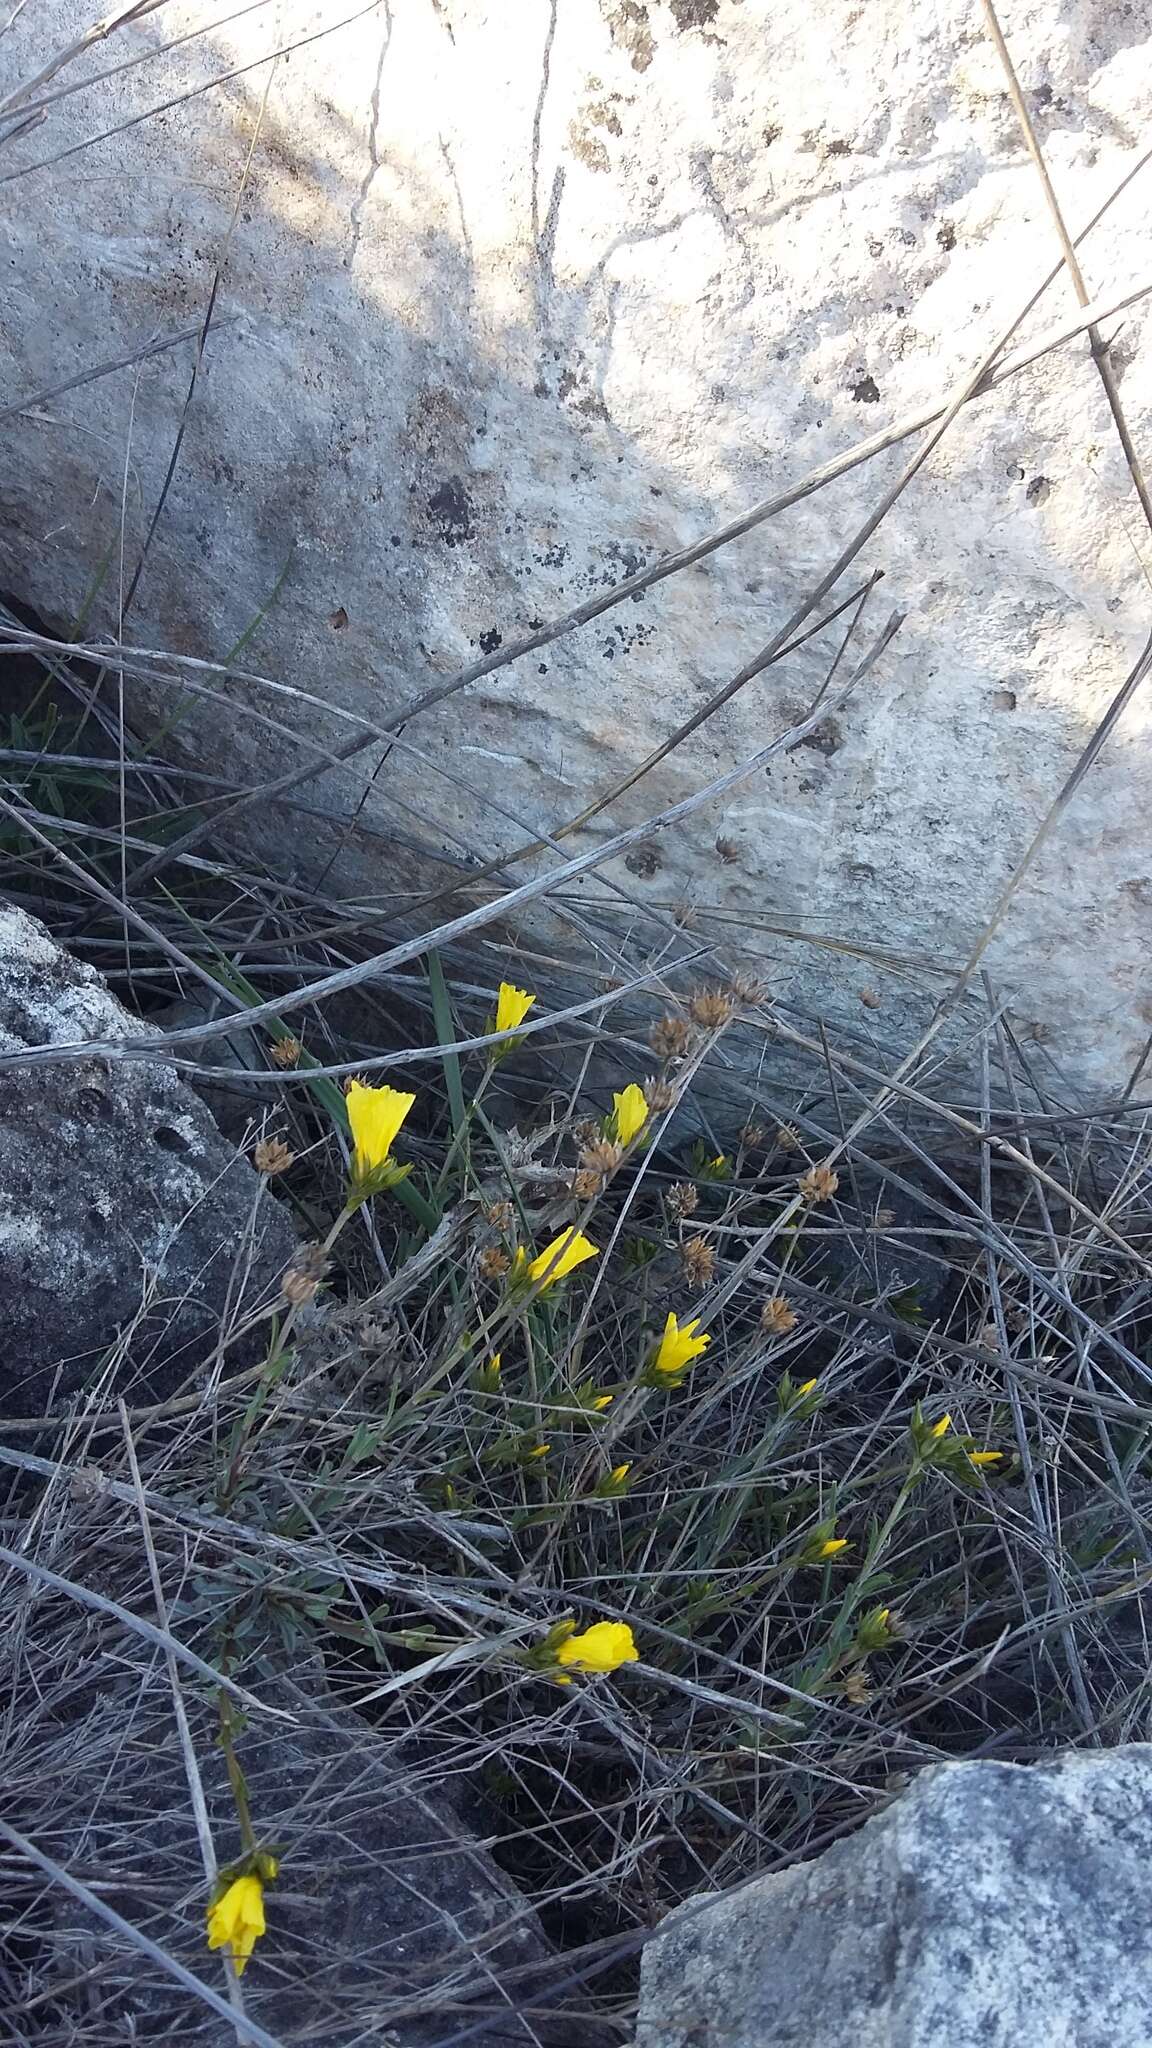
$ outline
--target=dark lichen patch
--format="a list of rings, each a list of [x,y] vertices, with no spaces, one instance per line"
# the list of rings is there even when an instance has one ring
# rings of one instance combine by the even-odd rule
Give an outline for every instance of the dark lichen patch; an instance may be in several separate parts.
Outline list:
[[[629,872],[641,879],[650,879],[660,872],[663,865],[662,857],[655,845],[648,843],[635,847],[625,858],[625,865]]]
[[[447,546],[453,547],[471,541],[475,534],[472,508],[462,479],[456,475],[440,483],[427,500],[427,513],[437,535]]]
[[[480,634],[478,644],[483,654],[492,654],[501,646],[503,637],[499,629],[494,625]]]
[[[667,0],[677,28],[681,33],[694,28],[703,29],[709,27],[716,19],[719,12],[719,0]]]
[[[880,390],[872,376],[868,374],[862,374],[850,386],[851,396],[855,402],[868,403],[876,403],[880,397]]]
[[[1025,495],[1029,505],[1042,505],[1050,496],[1053,488],[1050,480],[1042,474],[1033,477],[1027,487]]]
[[[623,0],[607,17],[607,23],[614,43],[631,55],[632,69],[638,72],[646,70],[653,60],[657,46],[650,30],[648,8],[639,0]]]
[[[832,717],[825,720],[803,739],[798,744],[815,751],[829,758],[839,751],[843,744],[843,733],[838,721]]]
[[[597,137],[586,132],[574,119],[569,128],[569,143],[572,153],[591,170],[607,172],[610,167],[610,158],[605,144]]]

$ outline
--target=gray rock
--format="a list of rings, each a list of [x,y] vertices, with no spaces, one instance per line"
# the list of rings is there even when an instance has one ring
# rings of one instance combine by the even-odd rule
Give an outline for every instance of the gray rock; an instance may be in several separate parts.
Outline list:
[[[115,1359],[115,1374],[98,1381],[104,1398],[113,1390],[137,1398],[161,1398],[205,1362],[207,1334],[256,1305],[277,1283],[297,1240],[288,1213],[217,1129],[207,1111],[170,1067],[145,1060],[94,1059],[28,1068],[8,1062],[24,1047],[139,1036],[145,1028],[124,1009],[95,971],[69,957],[39,923],[11,906],[0,905],[0,1241],[3,1341],[0,1347],[0,1413],[33,1414],[93,1383],[104,1361]]]
[[[224,272],[176,470],[121,640],[219,661],[258,620],[242,662],[308,702],[231,677],[217,698],[188,697],[204,672],[126,683],[135,723],[186,764],[253,783],[310,765],[354,732],[337,710],[385,722],[419,694],[710,532],[951,390],[1022,309],[1060,251],[992,49],[968,0],[883,0],[833,13],[802,0],[591,0],[510,10],[479,0],[359,8],[277,0],[253,10],[187,0],[177,43],[152,9],[29,94],[41,111],[0,149],[12,196],[1,324],[9,407],[203,320],[218,263]],[[932,1015],[942,973],[962,963],[1147,630],[1139,513],[1086,341],[1077,340],[964,409],[860,564],[886,572],[866,633],[897,607],[907,623],[864,687],[804,745],[606,870],[640,901],[703,903],[781,990],[890,1046]],[[428,848],[496,854],[570,818],[641,760],[761,649],[878,503],[903,454],[879,455],[702,562],[408,722],[400,748],[322,772],[304,793],[340,823],[306,822],[276,801],[248,808],[252,843],[302,884],[379,894],[382,834],[412,830]],[[1138,699],[1017,896],[987,963],[1043,1067],[1107,1091],[1126,1081],[1145,1044],[1152,885],[1147,829],[1148,718]],[[93,637],[118,632],[112,557],[134,572],[188,405],[190,342],[4,419],[6,585],[62,627],[85,611]],[[1145,9],[1129,0],[1051,0],[1004,23],[1073,234],[1136,165],[1152,112]],[[595,823],[597,834],[635,824],[744,759],[813,699],[834,651],[829,633],[756,680]],[[107,9],[107,0],[37,0],[0,37],[0,91],[34,80]],[[1138,179],[1081,245],[1089,290],[1121,289],[1147,276],[1147,198]],[[1149,299],[1125,312],[1111,351],[1136,446],[1149,445]],[[1030,316],[1021,344],[1061,324],[1074,300],[1062,279]]]
[[[1033,1768],[976,1761],[929,1769],[893,1806],[818,1858],[756,1881],[711,1905],[692,1902],[672,1915],[645,1952],[637,2048],[1146,2048],[1152,2037],[1152,1746],[1135,1745],[1109,1752],[1072,1754]]]

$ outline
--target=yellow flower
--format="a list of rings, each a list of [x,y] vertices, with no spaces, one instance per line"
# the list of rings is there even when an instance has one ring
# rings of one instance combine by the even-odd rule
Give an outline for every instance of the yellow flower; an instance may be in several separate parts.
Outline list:
[[[210,1951],[226,1947],[230,1949],[238,1977],[242,1975],[256,1942],[266,1931],[262,1879],[253,1872],[235,1879],[207,1911],[207,1945]]]
[[[499,988],[495,1024],[495,1031],[500,1032],[513,1030],[520,1025],[537,999],[535,995],[506,982],[502,981]]]
[[[364,1085],[354,1079],[350,1085],[345,1099],[354,1143],[353,1178],[363,1180],[385,1166],[398,1133],[416,1099],[414,1094],[403,1093],[387,1086],[376,1088]]]
[[[571,1635],[555,1651],[557,1663],[581,1671],[595,1673],[611,1673],[625,1663],[639,1660],[631,1629],[627,1624],[600,1621],[582,1633]]]
[[[811,1378],[800,1385],[797,1390],[798,1394],[802,1396],[807,1396],[817,1387],[817,1378]]]
[[[592,1408],[596,1411],[601,1412],[611,1405],[615,1397],[612,1393],[607,1393],[595,1397],[592,1402]]]
[[[674,1312],[669,1311],[663,1335],[653,1363],[653,1369],[657,1374],[675,1375],[682,1371],[707,1348],[712,1338],[706,1334],[697,1337],[694,1333],[701,1319],[695,1318],[681,1326]]]
[[[970,1451],[968,1455],[971,1463],[975,1466],[980,1467],[990,1465],[1001,1460],[1004,1454],[999,1451],[986,1450],[982,1451]]]
[[[820,1558],[830,1558],[840,1554],[849,1546],[848,1539],[827,1539],[821,1544],[819,1554]]]
[[[945,1436],[952,1424],[951,1414],[946,1414],[930,1429],[930,1437],[939,1440]]]
[[[630,1463],[625,1463],[612,1468],[610,1478],[613,1483],[618,1484],[625,1480],[631,1468]]]
[[[599,1255],[598,1249],[581,1233],[571,1227],[554,1238],[543,1251],[530,1261],[522,1248],[518,1248],[513,1271],[514,1278],[524,1278],[545,1288],[571,1273],[581,1262]]]
[[[550,1442],[544,1442],[533,1447],[526,1455],[531,1459],[539,1459],[545,1457],[548,1453],[551,1447]]]
[[[624,1090],[613,1094],[615,1135],[620,1144],[628,1145],[644,1126],[650,1116],[650,1108],[646,1097],[639,1085],[631,1083]]]

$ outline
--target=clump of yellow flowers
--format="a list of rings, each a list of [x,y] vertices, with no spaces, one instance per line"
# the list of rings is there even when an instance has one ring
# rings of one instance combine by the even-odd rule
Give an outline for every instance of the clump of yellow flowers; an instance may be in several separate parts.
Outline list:
[[[599,1249],[573,1226],[558,1234],[537,1256],[531,1258],[521,1246],[517,1249],[512,1267],[511,1280],[515,1287],[537,1286],[543,1291],[571,1273],[580,1264],[599,1255]]]
[[[639,1084],[631,1083],[622,1091],[613,1093],[614,1110],[610,1122],[613,1136],[620,1145],[627,1146],[638,1136],[648,1121],[651,1112],[647,1097]]]
[[[265,1934],[264,1886],[278,1875],[278,1861],[273,1855],[261,1853],[254,1857],[249,1867],[236,1874],[223,1873],[218,1883],[216,1895],[207,1910],[207,1945],[210,1951],[226,1948],[230,1953],[238,1976],[242,1975],[258,1939]]]
[[[630,1625],[625,1623],[601,1621],[578,1633],[575,1622],[569,1619],[554,1624],[542,1641],[527,1656],[531,1668],[548,1673],[557,1684],[570,1684],[572,1671],[593,1675],[610,1675],[627,1663],[640,1661]]]
[[[412,1171],[409,1165],[399,1165],[392,1159],[392,1149],[399,1132],[415,1102],[415,1095],[396,1090],[389,1086],[371,1087],[353,1079],[349,1085],[345,1099],[354,1148],[347,1199],[349,1207],[357,1206],[371,1196],[395,1186]]]
[[[918,1402],[908,1425],[912,1449],[912,1477],[917,1478],[930,1468],[942,1471],[962,1484],[972,1485],[983,1478],[985,1469],[1002,1461],[1003,1452],[977,1448],[975,1437],[955,1431],[951,1415],[945,1412],[935,1423],[928,1423]]]
[[[692,1362],[705,1351],[712,1339],[707,1333],[696,1336],[700,1318],[694,1318],[681,1325],[674,1312],[669,1311],[660,1342],[642,1378],[645,1385],[678,1388]]]
[[[516,1031],[538,999],[535,994],[502,980],[499,986],[495,1016],[488,1019],[486,1031],[490,1033],[502,1033]],[[491,1061],[498,1061],[518,1046],[519,1039],[511,1038],[492,1048],[490,1055]]]

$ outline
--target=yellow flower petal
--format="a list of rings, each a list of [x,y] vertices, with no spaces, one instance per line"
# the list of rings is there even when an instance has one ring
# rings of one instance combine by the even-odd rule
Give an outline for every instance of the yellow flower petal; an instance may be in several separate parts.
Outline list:
[[[613,1094],[615,1132],[619,1143],[627,1146],[642,1129],[650,1116],[650,1108],[646,1097],[640,1086],[632,1082],[624,1090]]]
[[[506,982],[501,982],[498,993],[495,1027],[497,1032],[512,1031],[520,1025],[537,999],[535,995]]]
[[[364,1085],[354,1078],[345,1098],[354,1145],[353,1174],[361,1178],[386,1165],[398,1133],[415,1102],[415,1095],[385,1087],[375,1088]]]
[[[631,1629],[627,1624],[600,1621],[582,1633],[569,1636],[555,1652],[558,1664],[587,1672],[611,1673],[625,1663],[639,1660]]]
[[[599,1255],[598,1248],[573,1227],[562,1232],[546,1246],[544,1250],[525,1265],[529,1280],[546,1288],[570,1273],[580,1264]]]
[[[989,1465],[1002,1460],[1004,1455],[1001,1451],[985,1450],[968,1453],[970,1462],[977,1467]]]
[[[694,1334],[701,1319],[695,1318],[681,1326],[674,1312],[669,1311],[663,1335],[653,1363],[656,1372],[672,1375],[679,1373],[707,1348],[712,1338],[706,1333],[698,1337]]]
[[[821,1546],[819,1555],[823,1558],[830,1558],[839,1554],[849,1547],[848,1539],[828,1539]]]
[[[237,1975],[242,1975],[256,1942],[266,1931],[262,1881],[257,1874],[249,1874],[236,1879],[207,1911],[207,1945],[210,1951],[226,1947],[231,1951]]]
[[[944,1437],[952,1425],[952,1419],[950,1414],[945,1414],[932,1428],[930,1432],[931,1437],[938,1440]]]
[[[620,1483],[626,1478],[631,1468],[630,1463],[624,1463],[613,1468],[610,1475],[611,1479],[614,1483]]]

